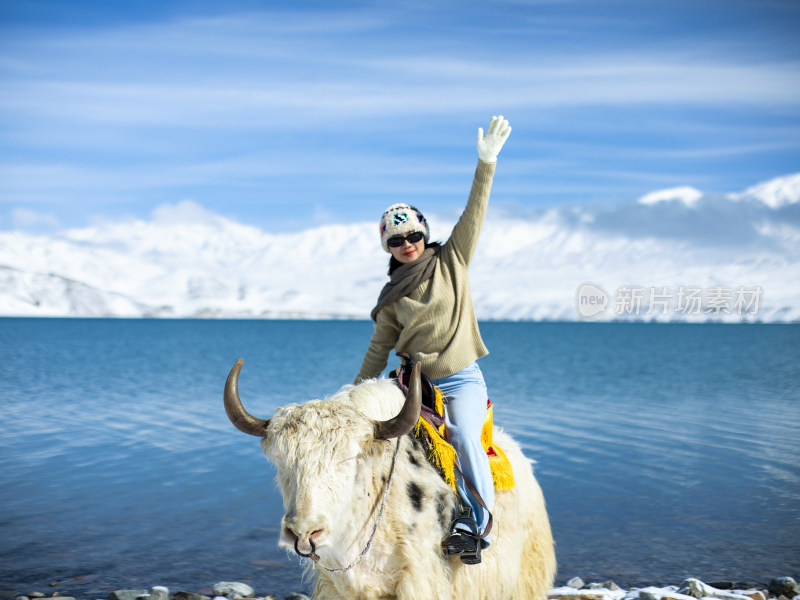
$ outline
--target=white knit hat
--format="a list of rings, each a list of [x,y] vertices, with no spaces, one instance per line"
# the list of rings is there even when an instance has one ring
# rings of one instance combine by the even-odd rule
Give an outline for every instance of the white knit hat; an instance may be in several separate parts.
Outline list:
[[[400,203],[390,206],[383,214],[380,223],[381,244],[386,252],[390,252],[388,244],[388,239],[397,235],[407,235],[413,232],[418,231],[424,233],[424,240],[427,244],[430,236],[429,227],[427,221],[421,212],[416,208],[410,205],[404,203]]]

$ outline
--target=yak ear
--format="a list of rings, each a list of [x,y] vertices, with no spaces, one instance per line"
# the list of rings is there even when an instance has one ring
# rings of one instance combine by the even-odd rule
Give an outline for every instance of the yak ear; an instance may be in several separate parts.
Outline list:
[[[244,360],[240,358],[232,368],[227,378],[224,390],[224,404],[227,416],[234,426],[241,431],[250,435],[262,437],[267,436],[267,429],[269,425],[269,420],[261,419],[250,415],[244,408],[239,396],[238,389],[238,380],[240,371]]]
[[[409,383],[407,396],[403,407],[398,415],[386,421],[375,421],[374,426],[374,438],[380,440],[386,440],[403,436],[410,432],[416,425],[420,414],[422,401],[421,384],[421,366],[419,362],[413,367]]]

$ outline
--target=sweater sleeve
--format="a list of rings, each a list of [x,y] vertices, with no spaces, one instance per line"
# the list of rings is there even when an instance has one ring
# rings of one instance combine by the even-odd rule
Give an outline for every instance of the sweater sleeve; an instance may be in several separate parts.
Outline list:
[[[353,383],[357,384],[366,379],[378,377],[387,365],[389,355],[394,348],[402,329],[394,314],[394,306],[390,304],[382,308],[378,314],[369,346],[366,352],[359,372]]]
[[[466,207],[454,228],[445,246],[449,251],[454,253],[462,264],[469,265],[475,251],[486,212],[496,164],[479,161],[475,173],[472,186]]]

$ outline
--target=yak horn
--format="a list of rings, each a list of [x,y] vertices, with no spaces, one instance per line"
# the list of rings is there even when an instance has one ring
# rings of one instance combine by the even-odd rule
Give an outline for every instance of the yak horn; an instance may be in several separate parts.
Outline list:
[[[269,424],[269,420],[260,419],[249,414],[244,408],[239,397],[238,388],[238,378],[244,360],[240,358],[232,368],[229,374],[225,385],[224,396],[224,403],[227,416],[236,428],[245,433],[256,436],[262,437],[266,435],[266,431]]]
[[[386,421],[374,422],[374,439],[388,439],[400,437],[410,432],[416,425],[420,414],[422,401],[421,384],[421,366],[418,361],[414,366],[411,374],[405,403],[399,414],[393,418]]]

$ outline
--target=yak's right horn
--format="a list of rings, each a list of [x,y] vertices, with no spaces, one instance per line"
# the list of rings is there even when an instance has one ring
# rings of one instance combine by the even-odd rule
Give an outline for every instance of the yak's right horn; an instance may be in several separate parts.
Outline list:
[[[232,368],[229,374],[225,385],[224,396],[224,403],[227,416],[236,428],[245,433],[256,436],[264,437],[269,424],[269,420],[260,419],[249,414],[244,408],[239,397],[238,388],[238,378],[244,360],[240,358]]]

